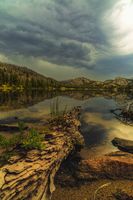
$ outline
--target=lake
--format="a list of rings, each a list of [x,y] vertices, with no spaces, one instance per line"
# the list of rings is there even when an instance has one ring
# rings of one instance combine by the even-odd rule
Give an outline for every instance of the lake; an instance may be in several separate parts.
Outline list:
[[[104,93],[100,94],[97,91],[81,92],[56,93],[52,93],[52,94],[39,91],[34,91],[23,94],[13,94],[1,93],[0,100],[0,125],[16,125],[18,121],[22,120],[26,123],[31,123],[29,124],[37,123],[41,123],[45,122],[46,117],[50,112],[51,104],[58,99],[60,111],[63,111],[66,106],[69,111],[72,107],[81,106],[82,109],[80,118],[81,124],[81,132],[85,140],[85,147],[81,150],[80,155],[82,159],[85,159],[105,154],[117,150],[112,144],[111,141],[114,137],[119,137],[121,138],[133,140],[133,126],[128,126],[117,119],[115,115],[111,111],[118,108],[125,108],[130,101],[132,101],[132,95],[122,94],[112,94]],[[76,187],[72,189],[65,188],[61,189],[61,187],[57,185],[57,189],[53,197],[53,200],[57,200],[62,198],[62,191],[65,195],[64,200],[75,199],[82,200],[76,196],[78,194],[79,188]],[[18,133],[11,133],[8,131],[0,131],[0,134],[7,135],[7,137]],[[92,185],[82,185],[80,189],[84,192],[90,187],[91,189]],[[94,182],[93,187],[94,189],[95,184]],[[102,184],[98,183],[96,184]]]

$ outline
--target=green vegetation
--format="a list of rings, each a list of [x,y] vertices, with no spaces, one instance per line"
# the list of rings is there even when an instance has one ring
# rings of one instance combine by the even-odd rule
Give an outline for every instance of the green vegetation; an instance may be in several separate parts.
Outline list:
[[[8,139],[4,136],[0,135],[0,146],[1,148],[7,150],[5,151],[9,153],[10,149],[11,149],[18,146],[19,147],[26,150],[37,149],[41,150],[44,149],[44,146],[42,142],[43,142],[44,138],[44,134],[42,135],[38,133],[35,129],[30,129],[28,133],[26,133],[28,134],[24,133],[25,126],[26,127],[24,122],[20,121],[19,123],[18,121],[18,125],[20,133],[20,134],[16,136],[11,137],[13,138]]]
[[[53,101],[50,105],[50,111],[51,117],[58,116],[59,114],[59,99],[57,98],[54,100]]]
[[[65,115],[67,112],[67,104],[62,111],[61,109],[60,111],[60,104],[58,96],[57,98],[53,100],[53,101],[50,105],[50,113],[52,118],[55,117],[57,117]]]
[[[23,132],[26,126],[24,122],[23,121],[19,121],[18,123],[18,127],[21,134],[23,134]]]
[[[11,147],[12,147],[12,148],[18,144],[20,140],[20,136],[13,136],[12,138],[8,139],[5,137],[1,135],[0,136],[0,147],[4,148],[5,149],[7,150],[5,151],[9,151]]]
[[[32,149],[37,149],[41,150],[45,148],[44,144],[42,143],[44,138],[44,134],[43,136],[39,134],[36,130],[32,129],[30,131],[25,138],[22,139],[21,143],[21,147],[27,150]]]
[[[3,150],[3,152],[0,157],[0,163],[1,165],[5,163],[9,160],[11,156],[15,155],[17,153],[15,153],[17,149],[24,149],[26,151],[34,149],[43,150],[45,147],[43,143],[45,135],[46,130],[44,129],[42,136],[40,133],[39,133],[34,129],[30,129],[28,133],[25,133],[24,130],[26,126],[24,122],[22,121],[18,122],[18,124],[19,129],[20,133],[21,134],[12,137],[8,139],[5,136],[1,135],[0,136],[0,148],[4,149]]]
[[[38,89],[42,89],[50,91],[55,90],[53,89],[58,88],[59,82],[51,78],[47,78],[25,67],[21,67],[9,64],[3,63],[0,62],[0,90],[6,92],[18,90],[21,91],[25,90]]]

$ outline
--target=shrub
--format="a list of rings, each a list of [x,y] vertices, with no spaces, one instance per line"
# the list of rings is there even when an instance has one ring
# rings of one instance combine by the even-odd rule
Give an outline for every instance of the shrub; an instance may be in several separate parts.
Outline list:
[[[29,133],[26,135],[20,135],[22,134],[15,136],[11,137],[13,138],[8,139],[5,137],[1,135],[0,136],[0,147],[4,148],[7,151],[9,151],[9,149],[14,147],[18,145],[19,145],[23,148],[27,150],[32,149],[40,149],[40,150],[44,148],[44,145],[42,143],[44,136],[43,134],[43,136],[39,134],[36,130],[32,129],[31,129]]]
[[[23,147],[25,149],[40,149],[40,150],[44,148],[44,145],[42,144],[43,138],[45,136],[40,135],[35,129],[31,129],[27,136],[22,140],[21,147]]]

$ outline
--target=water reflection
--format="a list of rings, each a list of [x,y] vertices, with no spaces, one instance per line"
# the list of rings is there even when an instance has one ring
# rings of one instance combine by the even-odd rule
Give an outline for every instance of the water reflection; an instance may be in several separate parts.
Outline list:
[[[121,93],[118,94],[114,93],[109,93],[109,91],[81,91],[83,92],[69,91],[61,92],[57,91],[51,92],[47,92],[43,90],[29,90],[31,91],[26,91],[22,93],[16,92],[8,93],[4,92],[0,92],[0,110],[6,111],[22,108],[26,108],[32,105],[34,105],[45,100],[50,99],[51,99],[58,96],[69,97],[69,98],[84,102],[84,101],[98,97],[103,97],[106,99],[112,99],[120,106],[126,106],[127,103],[133,99],[133,94]],[[97,108],[100,109],[100,108],[101,107]]]
[[[133,135],[132,133],[133,129],[131,126],[127,126],[119,121],[114,117],[113,113],[110,112],[110,110],[118,106],[118,102],[117,102],[113,100],[102,98],[95,98],[97,99],[93,99],[93,103],[91,100],[90,103],[84,110],[81,117],[82,126],[81,129],[82,133],[84,136],[86,145],[84,149],[80,152],[83,158],[87,158],[91,156],[99,156],[99,155],[108,153],[112,151],[116,151],[116,149],[112,144],[111,142],[114,137],[119,137],[121,138],[133,140]]]
[[[49,93],[45,91],[41,90],[29,90],[31,91],[26,91],[22,93],[20,92],[12,92],[8,93],[4,92],[0,92],[0,110],[7,111],[16,109],[21,108],[26,108],[37,103],[42,101],[46,99],[52,98],[55,94],[53,93]]]
[[[99,93],[98,91],[72,92],[73,91],[60,93],[59,92],[49,93],[42,91],[26,91],[28,92],[17,94],[19,93],[0,93],[0,124],[12,124],[16,123],[20,119],[26,122],[35,123],[41,122],[45,121],[45,117],[50,113],[50,107],[51,103],[58,97],[59,101],[59,107],[62,111],[66,105],[68,110],[75,106],[82,106],[83,109],[81,117],[82,126],[81,127],[81,131],[85,139],[86,146],[81,152],[81,156],[85,158],[91,156],[95,156],[110,152],[116,150],[112,145],[110,141],[115,137],[119,137],[133,140],[133,133],[132,135],[133,128],[120,123],[110,111],[118,107],[122,107],[126,106],[128,102],[132,100],[132,94],[125,94],[127,93],[119,94],[110,94],[109,92],[105,91]]]

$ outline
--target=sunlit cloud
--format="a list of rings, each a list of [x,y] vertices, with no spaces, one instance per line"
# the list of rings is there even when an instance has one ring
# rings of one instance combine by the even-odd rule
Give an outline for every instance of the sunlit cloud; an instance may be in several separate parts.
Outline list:
[[[133,1],[131,0],[118,0],[120,1],[116,1],[116,2],[112,9],[108,10],[105,14],[103,18],[104,27],[107,35],[109,37],[110,43],[114,48],[116,50],[115,53],[117,52],[117,53],[126,55],[131,54],[133,53]],[[108,32],[107,30],[108,28]]]

